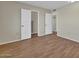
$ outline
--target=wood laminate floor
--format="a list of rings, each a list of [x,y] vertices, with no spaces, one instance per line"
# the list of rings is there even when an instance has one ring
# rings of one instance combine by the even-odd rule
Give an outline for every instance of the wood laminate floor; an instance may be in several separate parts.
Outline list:
[[[65,58],[72,57],[70,58],[75,57],[79,57],[79,43],[75,42],[62,38],[55,35],[46,35],[48,36],[37,37],[33,37],[33,38],[26,40],[28,39],[25,40],[13,43],[5,44],[0,46],[0,57],[16,57],[14,58],[18,57],[18,58],[22,57],[20,58],[24,57],[28,57],[33,58],[31,57],[38,58],[44,58],[42,57],[47,58],[60,58],[67,57]]]

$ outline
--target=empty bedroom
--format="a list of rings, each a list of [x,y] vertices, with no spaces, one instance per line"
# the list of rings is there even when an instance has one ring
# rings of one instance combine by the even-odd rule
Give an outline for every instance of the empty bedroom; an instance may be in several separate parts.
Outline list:
[[[69,0],[71,1],[0,1],[0,58],[78,58],[79,56],[79,1],[75,1]]]

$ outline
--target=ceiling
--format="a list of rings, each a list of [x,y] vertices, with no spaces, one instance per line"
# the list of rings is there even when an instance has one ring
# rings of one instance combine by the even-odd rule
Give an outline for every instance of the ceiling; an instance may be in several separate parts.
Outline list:
[[[28,4],[38,7],[40,7],[52,10],[55,9],[63,7],[69,4],[71,2],[65,1],[19,1],[22,3]]]

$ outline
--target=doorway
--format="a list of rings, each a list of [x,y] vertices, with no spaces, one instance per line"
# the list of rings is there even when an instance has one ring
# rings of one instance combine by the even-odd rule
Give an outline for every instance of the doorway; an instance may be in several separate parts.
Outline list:
[[[34,11],[31,11],[31,37],[34,38],[32,37],[37,37],[38,35],[38,12]]]
[[[39,16],[39,12],[38,11],[34,11],[25,9],[22,8],[21,11],[21,40],[27,39],[38,36],[39,32],[38,34],[38,28],[39,28],[38,24]]]

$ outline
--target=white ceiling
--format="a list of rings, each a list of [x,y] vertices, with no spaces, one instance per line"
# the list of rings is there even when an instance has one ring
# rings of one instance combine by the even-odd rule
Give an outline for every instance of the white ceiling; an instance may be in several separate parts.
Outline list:
[[[69,4],[69,2],[67,1],[19,1],[22,3],[29,4],[35,6],[44,8],[52,10],[55,9],[63,7]]]

